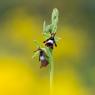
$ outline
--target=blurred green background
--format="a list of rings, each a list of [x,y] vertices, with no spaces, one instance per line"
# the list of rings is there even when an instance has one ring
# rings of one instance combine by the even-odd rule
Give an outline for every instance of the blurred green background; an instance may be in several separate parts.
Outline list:
[[[40,69],[39,67],[40,65],[38,61],[38,58],[32,59],[33,52],[36,48],[35,44],[34,44],[33,40],[37,40],[41,45],[43,45],[42,43],[44,39],[42,34],[42,30],[43,22],[45,19],[49,25],[52,11],[55,7],[59,9],[60,15],[59,19],[57,35],[62,38],[58,43],[57,42],[58,46],[54,51],[54,79],[53,83],[54,95],[95,95],[95,49],[94,51],[95,46],[94,42],[95,38],[95,0],[0,0],[0,95],[49,95],[49,69],[47,68]]]

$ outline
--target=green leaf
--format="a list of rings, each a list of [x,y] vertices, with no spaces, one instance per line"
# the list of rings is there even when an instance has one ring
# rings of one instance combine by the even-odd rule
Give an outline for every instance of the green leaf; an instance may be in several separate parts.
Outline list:
[[[44,20],[43,27],[43,32],[46,32],[46,22]]]
[[[46,48],[41,48],[46,54],[47,54]]]
[[[54,8],[52,13],[52,17],[51,20],[52,18],[52,23],[53,25],[57,25],[58,22],[59,12],[57,8]]]
[[[45,29],[45,33],[46,32],[49,33],[47,32],[52,32],[52,24],[48,25],[47,25]]]
[[[40,46],[40,45],[35,39],[34,42],[37,48],[41,47]]]
[[[45,33],[43,34],[46,39],[47,39],[51,36],[50,33]]]
[[[32,57],[32,59],[36,57],[38,54],[39,56],[39,51],[38,51],[34,52],[34,53]]]
[[[57,30],[57,25],[53,25],[52,33],[53,31],[55,33]]]

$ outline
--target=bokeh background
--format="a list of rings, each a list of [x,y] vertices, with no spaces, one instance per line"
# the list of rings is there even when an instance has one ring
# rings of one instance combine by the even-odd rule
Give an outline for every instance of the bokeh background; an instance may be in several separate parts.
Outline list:
[[[61,37],[62,38],[58,43],[57,41],[58,47],[54,49],[54,78],[53,85],[54,95],[95,95],[95,46],[94,42],[95,38],[95,0],[0,0],[0,95],[49,95],[49,69],[47,68],[40,69],[39,67],[40,65],[38,61],[38,58],[32,59],[33,52],[36,48],[35,44],[34,44],[33,40],[37,40],[43,47],[42,41],[43,43],[44,37],[43,39],[42,31],[43,21],[46,20],[48,24],[50,23],[51,15],[53,8],[58,8],[60,12],[59,22],[58,25],[57,36]]]

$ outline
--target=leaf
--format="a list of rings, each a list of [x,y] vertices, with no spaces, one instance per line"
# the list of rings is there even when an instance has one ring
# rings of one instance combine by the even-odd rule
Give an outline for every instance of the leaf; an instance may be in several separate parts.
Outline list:
[[[52,20],[52,32],[54,32],[54,34],[57,30],[57,26],[59,14],[59,12],[57,8],[53,9],[51,20]]]
[[[45,32],[48,33],[52,32],[52,28],[53,30],[52,25],[52,24],[48,25],[47,25],[45,29]]]
[[[44,20],[43,27],[43,32],[46,32],[46,22]]]
[[[46,39],[50,38],[51,34],[50,36],[50,33],[45,33],[43,34]]]
[[[39,53],[39,51],[38,51],[34,52],[34,53],[32,57],[32,59],[36,57]]]
[[[53,31],[55,33],[57,30],[57,25],[53,25],[52,33]]]
[[[58,22],[59,12],[57,8],[54,8],[52,13],[52,17],[51,20],[52,18],[52,23],[53,25],[57,25]]]
[[[41,47],[40,46],[40,45],[35,39],[34,42],[37,48]]]

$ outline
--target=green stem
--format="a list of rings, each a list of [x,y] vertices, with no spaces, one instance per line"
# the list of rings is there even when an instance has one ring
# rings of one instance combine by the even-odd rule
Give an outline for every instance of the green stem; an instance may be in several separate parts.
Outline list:
[[[53,80],[54,70],[53,57],[51,55],[51,62],[50,67],[51,65],[50,69],[51,67],[50,76],[50,95],[53,95]]]
[[[52,49],[51,49],[47,47],[46,48],[48,53],[50,66],[50,95],[53,95],[53,81],[54,69],[53,58],[52,53]]]

